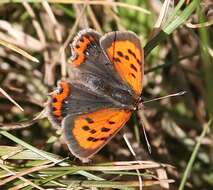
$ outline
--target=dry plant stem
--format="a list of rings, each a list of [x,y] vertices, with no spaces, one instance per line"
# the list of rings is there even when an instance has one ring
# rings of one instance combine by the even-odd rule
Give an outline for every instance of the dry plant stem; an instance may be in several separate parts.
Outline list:
[[[167,174],[165,168],[159,168],[156,170],[158,177],[158,179],[159,181],[164,180],[168,180]],[[160,186],[165,189],[169,189],[169,183],[165,182],[160,182]]]
[[[160,13],[156,22],[154,26],[154,28],[161,28],[161,27],[163,24],[166,18],[169,13],[168,10],[169,12],[169,7],[171,3],[171,1],[174,1],[172,0],[165,0],[161,8]]]
[[[112,188],[116,189],[120,189],[122,188],[124,189],[130,187],[139,187],[139,182],[137,181],[117,181],[115,182],[111,181],[105,182],[107,183],[100,181],[96,181],[86,180],[82,181],[78,180],[73,180],[70,186],[68,186],[67,190],[73,190],[73,188],[76,189],[75,187],[82,187],[87,188],[85,187],[92,188],[92,187],[96,188],[100,187],[101,188],[108,188],[112,189]],[[165,180],[157,181],[151,180],[147,180],[143,182],[143,187],[147,187],[151,186],[158,185],[161,183],[174,183],[174,180]]]
[[[23,147],[18,145],[16,150],[14,151],[8,152],[10,153],[0,157],[2,158],[0,159],[5,160],[10,159],[12,157],[23,151],[25,149]]]
[[[36,51],[36,52],[40,51],[44,49],[43,45],[37,39],[30,35],[22,31],[9,22],[5,20],[0,20],[0,29],[4,32],[0,32],[0,38],[7,42],[8,43],[13,44],[29,51]]]
[[[130,143],[125,133],[123,136],[123,137],[131,153],[135,158],[136,160],[136,155],[133,148]],[[136,171],[138,175],[139,185],[140,190],[142,190],[143,184],[142,178],[140,174],[140,172],[137,168]]]
[[[88,15],[92,22],[95,29],[102,34],[103,34],[103,32],[99,23],[98,24],[98,19],[97,21],[96,16],[93,11],[90,5],[87,6]]]
[[[113,164],[107,165],[94,165],[87,166],[89,165],[77,166],[65,166],[60,169],[62,170],[75,169],[79,170],[94,171],[120,171],[129,170],[144,169],[150,169],[155,168],[166,167],[167,165],[159,163],[153,162],[146,163],[142,161],[137,161],[137,163],[133,164],[129,164],[127,161],[125,165],[111,165]]]
[[[0,129],[3,130],[7,130],[7,131],[16,129],[20,129],[29,127],[35,123],[39,120],[42,119],[46,117],[45,114],[45,110],[42,110],[38,115],[31,120],[23,122],[14,123],[8,124],[1,124],[0,122]]]
[[[52,22],[54,29],[56,40],[60,45],[61,47],[62,39],[62,33],[60,29],[60,26],[50,6],[47,1],[43,1],[42,4],[47,13],[49,17],[51,22]],[[65,70],[66,65],[66,61],[65,52],[61,52],[60,56],[59,60],[60,58],[61,69],[61,73],[62,77],[65,77],[66,75],[66,68]]]
[[[50,20],[52,23],[54,27],[54,30],[57,42],[60,43],[62,42],[62,34],[60,29],[59,24],[55,17],[55,15],[54,15],[52,10],[50,6],[47,1],[42,1],[42,4],[50,19]]]
[[[14,172],[9,169],[4,165],[1,163],[0,162],[0,167],[4,170],[8,172],[12,175],[14,176],[9,177],[4,180],[3,179],[0,183],[0,187],[1,186],[9,182],[10,181],[15,179],[18,178],[23,181],[29,185],[30,185],[36,188],[37,189],[44,190],[43,188],[35,184],[29,180],[25,178],[20,175],[18,175]]]
[[[84,14],[85,10],[87,6],[87,4],[85,4],[81,11],[81,13],[77,19],[76,19],[74,24],[70,32],[69,33],[68,37],[67,38],[61,47],[59,51],[59,57],[61,57],[61,53],[62,55],[65,51],[65,50],[68,46],[76,31],[79,23],[83,14]],[[63,65],[62,70],[63,70],[62,72],[66,73],[66,65]]]
[[[47,84],[51,84],[51,80],[53,78],[51,77],[47,77],[53,72],[49,73],[49,69],[47,69],[53,66],[49,66],[50,61],[50,57],[48,52],[46,48],[47,47],[47,43],[44,32],[39,22],[37,21],[36,16],[32,8],[29,3],[25,2],[23,2],[23,5],[31,17],[33,21],[34,22],[32,22],[38,37],[40,41],[43,45],[45,48],[43,52],[43,54],[45,62],[45,66],[46,66],[45,69],[46,73],[45,71],[44,81],[45,80]],[[46,65],[47,63],[48,65],[47,67]],[[48,79],[50,78],[50,80]]]
[[[187,23],[185,24],[187,27],[195,29],[196,28],[209,27],[212,25],[213,25],[213,20],[208,21],[203,23],[192,24],[194,23]]]
[[[143,165],[148,164],[146,165],[153,164],[160,164],[153,161],[146,161],[140,160],[136,160],[134,161],[123,161],[111,162],[110,164],[122,166],[123,165],[130,165],[134,164],[132,165],[137,164],[145,164]],[[167,167],[171,165],[167,165],[161,164],[162,167],[168,166]]]
[[[165,168],[156,168],[156,169],[159,179],[158,179],[159,181],[164,180],[168,180],[166,170],[165,172]],[[136,155],[133,149],[133,148],[129,142],[127,137],[125,133],[123,136],[123,137],[130,151],[135,158],[136,156]],[[143,121],[141,118],[143,130],[146,142],[147,142],[147,146],[150,153],[151,155],[151,148],[150,144],[146,135],[146,132],[144,126]],[[140,174],[140,172],[137,168],[136,170],[137,174],[138,174],[139,182],[139,186],[140,190],[142,190],[143,184],[142,178]],[[162,188],[169,189],[169,183],[167,182],[160,182],[160,185]]]
[[[81,22],[79,22],[79,26],[81,29],[88,28],[89,26],[87,19],[85,12],[86,14],[85,10],[82,15],[81,14],[81,10],[82,12],[83,7],[82,5],[78,5],[74,4],[73,7],[76,15],[76,19],[77,18],[81,15]],[[86,0],[85,3],[88,7],[88,0]]]
[[[23,2],[23,5],[28,13],[32,19],[32,23],[34,27],[36,32],[39,39],[43,45],[45,48],[47,44],[46,43],[45,35],[40,24],[36,19],[36,16],[32,8],[29,3],[25,2]]]
[[[124,139],[127,145],[127,146],[129,149],[131,153],[135,158],[136,154],[128,139],[126,133],[124,133],[123,136]]]
[[[18,190],[23,188],[29,185],[29,184],[25,182],[26,183],[21,183],[20,185],[16,185],[16,186],[10,188],[9,190]]]
[[[32,68],[32,63],[31,63],[27,60],[22,57],[19,56],[14,54],[15,53],[8,53],[8,51],[7,50],[2,48],[2,50],[0,52],[0,56],[6,58],[10,59],[10,60],[19,65],[25,70],[32,70],[33,66]],[[7,88],[13,91],[15,91],[21,93],[23,90],[22,89],[11,86],[7,86]]]
[[[20,54],[30,60],[34,62],[39,63],[39,60],[36,58],[32,56],[28,53],[20,48],[12,44],[8,43],[7,42],[0,39],[0,45],[2,45],[14,51],[15,52]]]
[[[56,61],[51,57],[50,56],[48,51],[46,49],[46,52],[44,52],[45,64],[45,69],[44,80],[46,84],[52,86],[54,84],[55,78],[54,70],[56,63]],[[53,26],[57,26],[57,22],[48,3],[46,1],[42,1],[42,4],[50,19],[50,23],[51,21],[53,24]],[[61,33],[58,32],[57,27],[55,27],[56,40],[57,39],[62,41]],[[61,61],[61,56],[60,59]]]
[[[104,5],[117,6],[130,9],[134,10],[139,11],[146,14],[150,14],[151,13],[147,10],[143,8],[138,6],[132,5],[126,3],[120,2],[109,1],[105,1],[101,0],[102,1],[97,1],[93,0],[95,1],[87,1],[89,5]],[[85,0],[48,0],[48,2],[52,3],[56,3],[73,4],[85,4]],[[38,0],[38,2],[40,2],[43,0]]]
[[[5,91],[1,88],[0,89],[0,93],[1,93],[10,101],[18,108],[23,112],[24,112],[24,110],[12,97]]]
[[[22,176],[32,173],[36,171],[39,171],[46,168],[53,167],[55,164],[54,163],[50,164],[49,165],[50,161],[49,161],[44,164],[40,166],[36,166],[29,169],[23,170],[25,171],[17,172],[16,173],[10,170],[6,167],[4,167],[4,170],[8,171],[13,175],[5,179],[0,182],[0,186],[3,185],[4,185],[9,182],[17,178],[20,178],[18,179],[23,178]],[[3,164],[0,164],[0,166],[1,168]],[[28,180],[27,181],[24,180],[26,183]],[[38,186],[35,184],[34,184],[34,185]],[[24,179],[20,179],[22,180]]]

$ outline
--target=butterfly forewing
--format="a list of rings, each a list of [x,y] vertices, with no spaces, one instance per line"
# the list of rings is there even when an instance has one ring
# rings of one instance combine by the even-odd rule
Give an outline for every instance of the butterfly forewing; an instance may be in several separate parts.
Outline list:
[[[115,88],[120,88],[126,90],[128,90],[128,86],[126,86],[116,73],[112,64],[110,64],[110,60],[107,58],[102,49],[100,45],[100,40],[101,36],[95,31],[90,29],[86,29],[79,32],[71,46],[72,50],[72,55],[71,59],[72,61],[69,65],[69,72],[70,78],[72,81],[77,83],[83,81],[83,83],[85,79],[82,79],[80,75],[82,75],[90,73],[96,77],[98,78],[105,79],[109,83]],[[76,73],[80,73],[78,75],[76,78]]]
[[[134,33],[130,32],[111,32],[102,37],[100,41],[101,46],[109,59],[113,65],[118,74],[121,78],[124,81],[129,85],[135,94],[140,95],[142,90],[143,72],[143,51],[141,47],[140,42],[138,38]]]
[[[129,119],[131,115],[131,112],[127,110],[110,108],[108,109],[101,109],[97,111],[91,113],[85,114],[78,116],[67,116],[63,122],[65,133],[65,137],[70,150],[74,155],[84,161],[90,157],[103,147],[107,143],[124,125]]]

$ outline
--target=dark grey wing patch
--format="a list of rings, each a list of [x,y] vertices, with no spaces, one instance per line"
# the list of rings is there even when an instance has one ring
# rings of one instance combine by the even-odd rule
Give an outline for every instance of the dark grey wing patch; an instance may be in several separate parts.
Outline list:
[[[112,64],[110,64],[109,60],[104,53],[100,45],[100,43],[101,35],[95,31],[91,29],[87,29],[80,31],[74,39],[73,43],[71,45],[72,55],[71,59],[72,63],[70,64],[69,71],[69,76],[73,75],[74,69],[74,68],[78,68],[83,72],[89,72],[94,74],[98,76],[97,77],[105,79],[110,82],[112,86],[123,89],[127,90],[126,86],[120,81],[120,79],[116,74],[116,72],[113,67]],[[84,39],[84,42],[82,42],[82,39]]]
[[[72,91],[70,95],[66,98],[63,105],[62,110],[63,117],[65,117],[67,115],[78,115],[87,113],[95,111],[98,109],[106,107],[113,107],[113,104],[106,98],[102,96],[99,96],[90,92],[85,88],[80,86],[80,88],[75,87],[77,86],[71,85]]]

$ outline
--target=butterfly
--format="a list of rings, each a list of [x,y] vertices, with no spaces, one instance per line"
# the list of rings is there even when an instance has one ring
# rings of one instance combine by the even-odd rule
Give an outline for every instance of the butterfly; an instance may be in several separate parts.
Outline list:
[[[130,118],[132,113],[137,107],[139,103],[143,85],[144,67],[144,53],[139,39],[135,33],[129,31],[125,32],[117,31],[108,33],[102,36],[94,30],[90,29],[84,29],[79,32],[74,39],[71,45],[71,60],[68,64],[68,79],[59,81],[56,90],[51,95],[48,101],[47,107],[48,113],[48,117],[52,124],[58,126],[62,127],[64,134],[65,140],[71,153],[76,157],[83,161],[87,161],[105,145],[109,142],[112,138],[126,123]]]

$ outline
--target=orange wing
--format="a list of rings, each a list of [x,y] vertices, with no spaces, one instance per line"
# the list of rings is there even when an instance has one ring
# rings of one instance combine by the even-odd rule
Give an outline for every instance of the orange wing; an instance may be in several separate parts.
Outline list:
[[[64,119],[63,125],[65,132],[65,137],[69,148],[72,154],[79,158],[83,161],[86,161],[106,144],[125,124],[129,119],[131,115],[131,111],[121,109],[105,108],[106,109],[101,109],[95,112],[86,114],[75,117],[69,116]]]
[[[144,60],[143,55],[143,50],[141,47],[140,42],[138,38],[134,33],[130,32],[112,32],[108,34],[107,34],[101,38],[101,45],[111,62],[114,66],[115,69],[123,81],[125,81],[132,89],[137,95],[140,95],[142,91],[143,73],[143,64]]]

